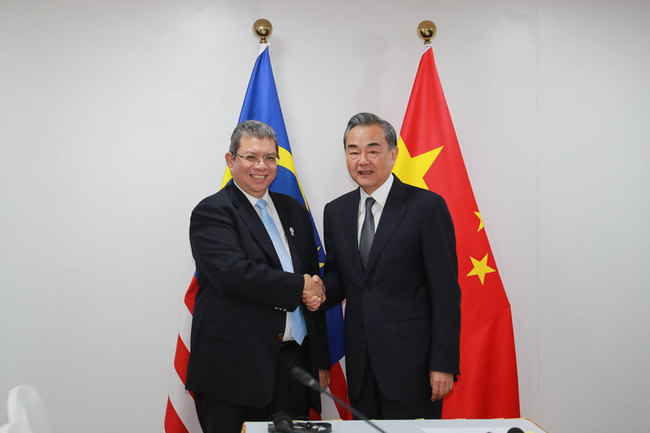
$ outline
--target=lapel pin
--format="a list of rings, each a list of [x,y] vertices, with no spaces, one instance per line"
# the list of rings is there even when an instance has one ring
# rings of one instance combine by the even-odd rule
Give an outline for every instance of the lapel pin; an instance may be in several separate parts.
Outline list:
[[[293,227],[289,227],[290,234],[293,238],[294,234],[294,230]]]

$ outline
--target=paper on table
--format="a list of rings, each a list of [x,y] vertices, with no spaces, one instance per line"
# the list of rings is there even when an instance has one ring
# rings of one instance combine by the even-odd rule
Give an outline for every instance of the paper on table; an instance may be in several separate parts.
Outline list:
[[[495,427],[487,429],[486,428],[466,427],[444,427],[440,428],[434,427],[427,427],[422,429],[423,433],[507,433],[508,428],[502,427]]]

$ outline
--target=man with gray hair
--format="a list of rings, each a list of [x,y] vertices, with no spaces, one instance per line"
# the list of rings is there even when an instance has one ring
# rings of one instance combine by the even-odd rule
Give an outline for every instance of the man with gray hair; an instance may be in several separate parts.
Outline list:
[[[320,401],[318,393],[308,391],[291,377],[290,371],[296,365],[320,377],[322,387],[329,383],[329,357],[324,312],[314,312],[325,298],[320,280],[311,277],[320,271],[312,223],[305,207],[291,197],[269,191],[269,186],[276,176],[278,160],[278,145],[275,133],[270,126],[258,121],[249,120],[238,124],[232,135],[230,147],[225,158],[234,180],[217,193],[201,201],[192,212],[190,224],[190,240],[199,285],[194,308],[186,387],[193,392],[198,416],[204,433],[240,433],[244,420],[263,421],[280,410],[295,418],[309,416],[309,406],[320,412]]]
[[[324,277],[328,306],[346,300],[344,335],[348,388],[351,404],[371,419],[441,418],[442,399],[453,387],[454,376],[459,372],[460,294],[454,230],[449,211],[443,198],[433,192],[404,184],[391,173],[398,153],[397,138],[394,128],[386,121],[371,113],[360,113],[350,118],[344,136],[344,147],[349,175],[360,187],[327,204],[324,213],[324,235],[326,254]]]

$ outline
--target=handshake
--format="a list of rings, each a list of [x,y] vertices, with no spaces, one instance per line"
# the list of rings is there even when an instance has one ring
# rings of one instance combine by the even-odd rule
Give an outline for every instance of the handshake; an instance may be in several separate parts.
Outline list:
[[[322,303],[324,303],[326,299],[323,286],[323,282],[318,275],[310,276],[304,273],[304,286],[302,294],[302,301],[310,311],[315,311],[319,309]]]

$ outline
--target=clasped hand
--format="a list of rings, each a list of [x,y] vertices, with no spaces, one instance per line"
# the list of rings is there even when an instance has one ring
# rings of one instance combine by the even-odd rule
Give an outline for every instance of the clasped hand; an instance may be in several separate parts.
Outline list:
[[[302,301],[310,311],[315,311],[319,309],[321,305],[326,299],[323,286],[323,282],[318,275],[310,276],[304,273],[304,278],[305,282],[302,294]]]

